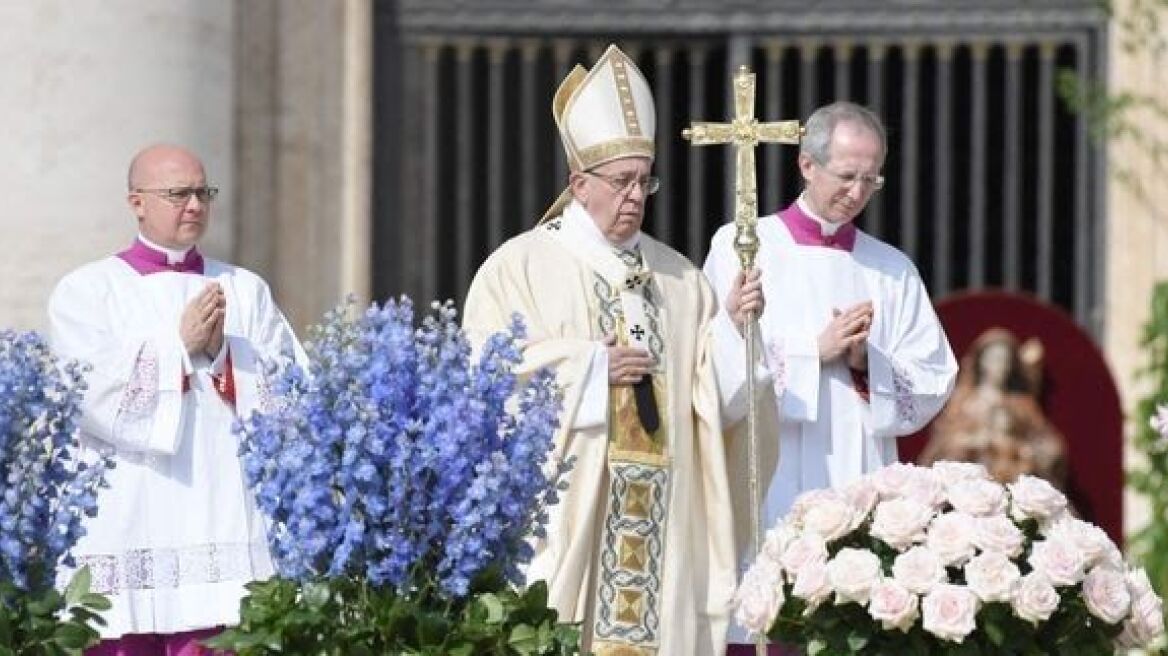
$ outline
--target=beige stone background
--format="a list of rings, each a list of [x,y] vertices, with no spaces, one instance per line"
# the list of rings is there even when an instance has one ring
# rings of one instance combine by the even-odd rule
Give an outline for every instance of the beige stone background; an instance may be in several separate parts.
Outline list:
[[[1106,286],[1103,348],[1119,384],[1125,410],[1131,412],[1138,400],[1149,393],[1147,385],[1133,376],[1136,370],[1147,365],[1146,356],[1138,349],[1144,323],[1148,320],[1152,290],[1157,282],[1168,278],[1168,159],[1156,162],[1145,146],[1150,143],[1168,143],[1168,116],[1158,116],[1151,107],[1133,112],[1130,118],[1140,124],[1141,136],[1113,141],[1108,149],[1107,220]],[[1112,94],[1129,93],[1152,97],[1161,108],[1168,109],[1168,55],[1149,48],[1127,49],[1121,31],[1113,26],[1110,52],[1109,86]],[[1129,492],[1125,500],[1125,525],[1128,533],[1150,521],[1146,505]],[[1132,5],[1130,0],[1116,2],[1118,16]],[[1131,464],[1136,456],[1129,449],[1124,462]],[[1168,19],[1168,10],[1161,9],[1162,20]],[[1135,183],[1123,181],[1129,174]]]
[[[44,329],[44,304],[55,281],[68,270],[120,248],[134,236],[134,225],[123,201],[125,167],[134,151],[153,141],[185,143],[203,155],[211,177],[223,188],[204,250],[257,271],[267,278],[294,325],[300,330],[350,291],[367,298],[370,280],[371,0],[0,0],[0,204],[0,229],[6,254],[0,258],[0,327]],[[1154,282],[1168,277],[1168,176],[1132,140],[1111,145],[1108,169],[1129,171],[1144,183],[1143,195],[1111,179],[1107,185],[1107,286],[1103,346],[1120,386],[1126,410],[1142,395],[1132,373],[1144,363],[1137,346]],[[1120,39],[1111,39],[1109,80],[1113,91],[1153,92],[1168,107],[1168,65],[1148,50],[1126,52]],[[1146,135],[1168,141],[1168,120],[1147,113]],[[1127,526],[1132,529],[1150,519],[1140,501],[1128,498]]]
[[[0,327],[44,329],[46,300],[56,280],[72,268],[120,249],[135,237],[135,223],[125,204],[125,172],[130,158],[140,147],[157,141],[185,144],[203,156],[210,179],[221,187],[203,251],[255,270],[265,276],[297,329],[313,321],[348,293],[369,295],[369,150],[371,99],[372,0],[0,0],[0,154],[0,228],[8,254],[0,259]]]

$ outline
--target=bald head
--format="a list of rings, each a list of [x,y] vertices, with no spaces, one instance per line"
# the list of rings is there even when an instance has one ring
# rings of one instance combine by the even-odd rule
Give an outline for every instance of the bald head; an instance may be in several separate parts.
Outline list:
[[[182,147],[166,144],[159,144],[145,148],[133,158],[127,177],[129,189],[127,200],[137,218],[140,233],[152,243],[168,248],[180,249],[192,247],[203,235],[210,219],[210,204],[215,196],[216,189],[207,185],[203,164],[196,155]]]
[[[131,162],[128,173],[128,190],[155,188],[162,179],[172,179],[176,174],[180,176],[189,176],[196,171],[200,179],[205,178],[204,168],[200,159],[194,154],[183,147],[169,144],[155,144],[142,150],[135,155]],[[195,184],[194,180],[187,180],[187,184]],[[168,182],[165,186],[177,186]]]

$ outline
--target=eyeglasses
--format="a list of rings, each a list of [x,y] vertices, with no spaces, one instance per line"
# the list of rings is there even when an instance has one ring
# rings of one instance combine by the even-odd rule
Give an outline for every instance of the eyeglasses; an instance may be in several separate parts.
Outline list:
[[[647,176],[641,177],[629,174],[624,174],[616,176],[612,176],[585,170],[583,173],[596,177],[603,180],[612,187],[615,191],[622,192],[630,191],[633,185],[639,185],[646,195],[651,195],[657,192],[660,187],[660,179],[655,176]]]
[[[184,205],[189,202],[190,196],[194,196],[202,203],[208,203],[216,198],[219,192],[219,188],[212,186],[204,186],[200,187],[178,187],[147,189],[142,188],[134,189],[134,193],[148,193],[156,195],[169,202],[176,205]]]
[[[885,185],[885,177],[881,175],[873,175],[869,174],[863,175],[855,173],[845,173],[843,174],[835,172],[823,165],[818,165],[821,169],[829,174],[840,182],[843,187],[850,188],[858,183],[862,183],[874,190],[879,190]]]

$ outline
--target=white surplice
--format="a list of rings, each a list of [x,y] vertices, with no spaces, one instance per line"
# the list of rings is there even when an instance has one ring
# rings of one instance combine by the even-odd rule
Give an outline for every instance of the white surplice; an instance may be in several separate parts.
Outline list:
[[[841,486],[897,460],[897,438],[917,431],[941,410],[953,387],[958,366],[914,264],[897,249],[858,230],[853,250],[799,244],[776,214],[758,219],[759,250],[756,261],[761,273],[766,306],[758,325],[768,366],[771,370],[780,415],[778,468],[761,473],[766,489],[762,517],[765,526],[771,526],[787,512],[798,493],[812,489]],[[851,372],[842,360],[823,366],[818,355],[818,336],[833,317],[833,310],[844,310],[861,301],[872,301],[875,310],[867,349],[870,402],[858,393]],[[730,223],[716,232],[704,269],[719,297],[723,298],[740,266],[732,245],[735,227]]]
[[[563,215],[508,241],[486,260],[478,272],[467,296],[464,325],[476,343],[506,327],[513,312],[521,313],[528,330],[521,373],[551,366],[564,390],[564,411],[555,442],[555,457],[575,459],[559,504],[551,508],[546,539],[537,540],[528,579],[549,581],[551,603],[566,621],[580,622],[586,647],[598,653],[721,656],[734,578],[733,532],[717,376],[713,366],[720,349],[741,353],[741,339],[728,322],[715,322],[716,302],[700,271],[677,252],[643,234],[637,241],[649,276],[631,276],[582,207],[573,201]],[[611,331],[644,345],[658,361],[654,372],[662,421],[660,453],[623,453],[615,427],[626,426],[611,405],[604,336]],[[643,318],[648,330],[643,338],[631,334]],[[711,335],[729,330],[719,341]]]
[[[141,275],[119,257],[113,256],[86,265],[62,278],[48,303],[52,345],[59,356],[89,363],[82,426],[84,448],[113,454],[117,466],[106,474],[110,487],[98,493],[98,515],[84,521],[87,532],[73,551],[79,564],[91,567],[95,591],[110,595],[113,605],[101,634],[108,639],[129,633],[173,633],[236,623],[245,583],[269,577],[273,571],[265,537],[265,525],[244,482],[232,423],[268,403],[265,364],[289,357],[303,358],[300,347],[262,279],[247,270],[208,259],[204,274],[164,272]],[[184,308],[211,280],[220,283],[226,296],[225,345],[213,363],[206,357],[189,358],[179,336],[179,319]],[[226,402],[215,388],[212,374],[224,375],[229,355],[236,403]]]

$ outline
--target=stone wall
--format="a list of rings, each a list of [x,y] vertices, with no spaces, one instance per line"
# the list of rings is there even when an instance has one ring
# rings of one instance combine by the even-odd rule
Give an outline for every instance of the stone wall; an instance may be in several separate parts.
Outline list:
[[[184,143],[203,155],[211,179],[223,187],[204,250],[216,257],[230,256],[235,243],[232,212],[234,168],[234,10],[230,0],[176,0],[160,3],[143,0],[108,0],[102,2],[36,1],[0,4],[0,84],[4,98],[0,108],[0,192],[3,201],[0,224],[6,256],[0,258],[0,327],[44,328],[45,304],[55,281],[77,265],[103,256],[129,243],[136,233],[135,220],[125,204],[126,168],[132,155],[144,145],[160,141]]]
[[[125,203],[125,171],[132,154],[147,144],[162,141],[186,145],[203,157],[210,181],[222,187],[202,249],[209,255],[238,263],[265,275],[296,328],[313,322],[348,293],[368,296],[369,212],[368,158],[372,21],[370,0],[173,0],[163,3],[146,0],[40,0],[0,4],[0,84],[6,100],[0,106],[0,186],[4,202],[0,225],[8,255],[0,259],[0,327],[45,329],[45,304],[55,281],[72,268],[118,250],[136,235],[135,222]]]

